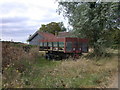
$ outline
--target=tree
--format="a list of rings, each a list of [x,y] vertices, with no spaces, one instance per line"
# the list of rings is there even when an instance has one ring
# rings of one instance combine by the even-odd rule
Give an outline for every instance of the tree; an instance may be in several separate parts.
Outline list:
[[[65,28],[63,23],[61,22],[55,23],[57,22],[51,22],[51,23],[44,25],[43,23],[39,29],[40,31],[44,32],[48,32],[54,34],[55,34],[62,31],[66,31],[66,28]]]
[[[106,46],[107,47],[111,45],[113,40],[111,37],[111,32],[120,26],[119,25],[120,20],[118,15],[120,15],[120,12],[118,8],[120,7],[120,3],[116,3],[110,2],[109,3],[103,2],[98,3],[94,2],[59,2],[59,7],[58,11],[61,13],[62,12],[64,16],[68,18],[69,22],[70,25],[73,26],[73,30],[76,36],[77,35],[79,37],[89,38],[90,42],[90,44],[94,49],[94,53],[97,55],[102,55],[105,51],[104,52]]]

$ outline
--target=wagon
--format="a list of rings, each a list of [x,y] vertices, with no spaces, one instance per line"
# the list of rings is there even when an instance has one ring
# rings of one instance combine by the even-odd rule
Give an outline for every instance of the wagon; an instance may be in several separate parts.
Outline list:
[[[67,58],[71,56],[71,57],[75,57],[79,56],[83,53],[87,53],[88,51],[88,39],[82,38],[69,37],[65,37],[61,38],[57,37],[56,38],[44,39],[40,40],[40,51],[47,51],[46,55],[45,56],[46,59],[62,59]]]

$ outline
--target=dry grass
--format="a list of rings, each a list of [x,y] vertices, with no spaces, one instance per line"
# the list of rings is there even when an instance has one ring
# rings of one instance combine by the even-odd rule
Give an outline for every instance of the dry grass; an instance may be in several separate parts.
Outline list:
[[[93,60],[88,60],[84,58],[80,59],[76,61],[65,61],[63,62],[53,70],[52,71],[50,75],[52,76],[50,77],[61,78],[63,79],[62,82],[65,82],[65,86],[66,88],[73,87],[89,87],[87,88],[92,87],[107,87],[109,83],[110,79],[115,72],[117,72],[117,68],[118,64],[117,59],[116,57],[112,58],[110,59],[112,60],[108,60],[106,59],[97,61],[97,62]],[[60,87],[62,87],[61,85]]]
[[[66,60],[62,61],[49,61],[44,59],[40,57],[41,53],[40,52],[39,53],[37,48],[32,48],[29,53],[24,52],[22,48],[9,46],[3,45],[3,53],[2,51],[3,57],[3,72],[2,76],[3,83],[3,87],[10,88],[14,88],[12,87],[19,88],[63,88],[89,88],[104,87],[108,87],[109,83],[110,85],[111,78],[118,70],[118,57],[116,56],[103,58],[99,58],[99,60],[96,58],[92,59],[87,59],[84,57],[82,57],[76,61],[74,61],[71,59]]]
[[[2,73],[3,87],[18,87],[22,85],[23,83],[21,81],[21,74],[24,73],[29,73],[29,69],[30,69],[32,64],[36,63],[35,59],[39,57],[38,51],[38,48],[37,47],[31,48],[30,52],[28,53],[23,50],[22,46],[20,47],[16,47],[10,44],[4,43],[2,45]]]

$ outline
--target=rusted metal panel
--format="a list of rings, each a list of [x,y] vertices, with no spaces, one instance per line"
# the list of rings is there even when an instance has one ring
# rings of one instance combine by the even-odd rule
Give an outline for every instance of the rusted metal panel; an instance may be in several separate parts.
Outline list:
[[[65,37],[63,38],[56,38],[46,39],[40,40],[40,42],[44,42],[44,46],[47,46],[48,44],[48,47],[53,47],[51,48],[55,47],[58,48],[59,51],[59,48],[64,48],[64,53],[74,53],[74,52],[78,53],[83,52],[87,52],[88,48],[88,44],[87,46],[88,42],[88,39],[75,38],[69,37],[71,38]],[[50,43],[52,44],[49,44]]]
[[[72,46],[73,43],[71,42],[66,42],[66,52],[72,52],[73,51]]]

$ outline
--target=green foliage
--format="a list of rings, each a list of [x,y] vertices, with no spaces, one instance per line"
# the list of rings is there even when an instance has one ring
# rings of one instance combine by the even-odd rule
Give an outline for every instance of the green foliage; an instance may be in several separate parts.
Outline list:
[[[117,63],[119,62],[116,60],[119,58],[115,56],[117,59],[112,58],[111,57],[105,58],[100,58],[100,60],[99,61],[91,59],[82,58],[75,61],[69,59],[64,61],[57,61],[47,60],[42,57],[41,56],[39,51],[38,53],[38,48],[33,47],[30,51],[29,53],[24,52],[22,49],[12,45],[8,47],[7,48],[5,44],[3,44],[3,58],[2,65],[4,65],[4,67],[2,67],[2,87],[5,88],[91,88],[104,86],[103,85],[104,82],[106,86],[109,82],[109,79],[111,75],[117,71]],[[10,59],[10,63],[5,63],[3,62],[6,61],[8,62]],[[112,52],[113,54],[113,51],[109,51]],[[118,52],[117,50],[116,54]]]
[[[115,40],[118,44],[118,37],[120,37],[116,34],[120,31],[119,28],[119,23],[120,21],[118,16],[120,15],[120,3],[107,2],[99,2],[101,3],[91,2],[59,2],[59,8],[58,10],[60,14],[62,12],[64,16],[68,18],[69,22],[70,25],[73,26],[73,30],[76,36],[83,38],[88,38],[90,40],[90,44],[94,49],[95,54],[98,55],[103,54],[105,49],[105,47],[110,47],[114,41]]]
[[[111,37],[113,40],[115,45],[119,45],[120,43],[120,30],[119,29],[115,29],[111,31],[112,37]]]
[[[42,23],[41,28],[38,29],[43,32],[48,32],[54,34],[55,34],[62,31],[66,31],[66,29],[63,24],[62,22],[56,23],[57,22],[52,22],[50,23],[45,25],[43,24]]]

